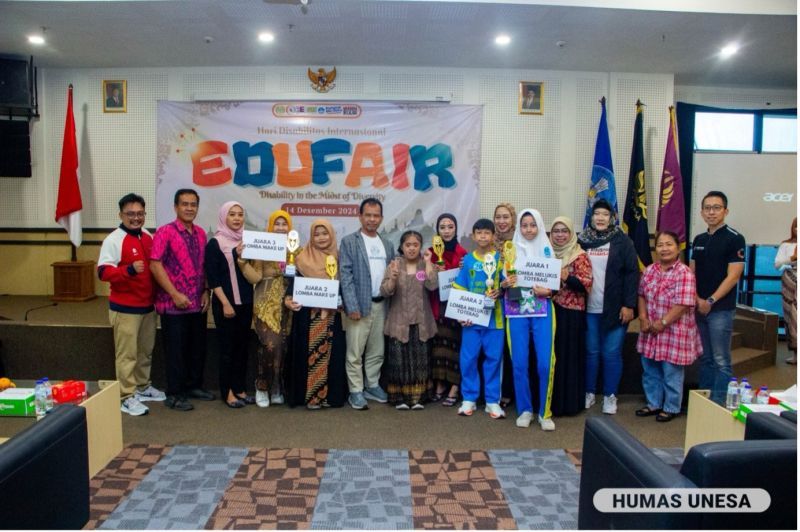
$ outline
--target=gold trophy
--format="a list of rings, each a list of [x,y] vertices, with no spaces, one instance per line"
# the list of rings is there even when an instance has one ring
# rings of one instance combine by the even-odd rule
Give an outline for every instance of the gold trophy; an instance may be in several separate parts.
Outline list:
[[[494,252],[490,252],[484,256],[483,265],[483,271],[487,277],[485,284],[486,284],[486,294],[484,300],[484,307],[491,308],[495,306],[495,300],[487,295],[493,290],[494,280],[493,276],[497,268]]]
[[[510,240],[503,243],[503,254],[506,272],[507,276],[512,276],[516,275],[515,263],[516,255],[516,248],[514,243]],[[522,293],[520,288],[515,285],[507,289],[507,295],[509,300],[514,301],[518,301],[522,299]]]
[[[329,254],[326,258],[326,262],[325,269],[331,280],[335,280],[338,270],[337,258]],[[342,307],[342,298],[340,293],[337,300],[337,307]]]
[[[444,242],[440,235],[435,235],[432,240],[432,244],[433,250],[437,257],[436,264],[440,266],[444,266],[443,254],[445,249]]]
[[[296,253],[299,248],[299,233],[295,230],[291,230],[287,235],[287,261],[284,272],[284,277],[293,277],[296,275],[295,256]]]

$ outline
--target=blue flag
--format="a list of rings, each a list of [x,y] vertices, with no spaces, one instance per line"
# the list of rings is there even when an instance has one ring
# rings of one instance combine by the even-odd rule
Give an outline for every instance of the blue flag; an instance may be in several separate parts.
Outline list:
[[[605,103],[605,96],[600,101],[602,109],[595,150],[590,186],[587,196],[587,207],[583,227],[588,227],[591,216],[591,209],[594,203],[601,198],[607,200],[613,207],[616,214],[618,210],[615,181],[607,123]]]

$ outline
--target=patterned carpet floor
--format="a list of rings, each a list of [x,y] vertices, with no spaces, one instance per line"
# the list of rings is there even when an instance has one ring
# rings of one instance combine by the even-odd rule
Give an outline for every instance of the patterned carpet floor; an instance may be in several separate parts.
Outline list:
[[[91,518],[85,529],[568,529],[576,529],[581,455],[580,450],[395,450],[252,449],[233,447],[165,446],[134,444],[128,446],[91,481]],[[683,457],[681,449],[655,449],[667,463],[679,464]]]

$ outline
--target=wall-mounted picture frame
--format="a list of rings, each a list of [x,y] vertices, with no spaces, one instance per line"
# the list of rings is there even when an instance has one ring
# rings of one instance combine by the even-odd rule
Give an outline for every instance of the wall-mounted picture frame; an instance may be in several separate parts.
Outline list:
[[[518,98],[519,114],[542,115],[543,111],[544,83],[532,81],[519,81],[519,93]]]
[[[103,111],[107,113],[127,113],[127,80],[103,80]]]

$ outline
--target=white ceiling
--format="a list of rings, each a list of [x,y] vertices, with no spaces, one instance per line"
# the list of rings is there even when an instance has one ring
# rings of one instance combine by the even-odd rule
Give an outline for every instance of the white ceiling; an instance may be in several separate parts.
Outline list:
[[[311,0],[303,7],[300,0],[28,1],[0,1],[0,54],[33,55],[39,67],[127,67],[289,65],[315,66],[374,65],[474,68],[500,68],[652,73],[674,73],[676,84],[761,87],[796,89],[797,67],[797,10],[794,0],[659,1],[647,0],[613,2],[615,8],[586,7],[613,3],[578,0],[445,1]],[[741,43],[740,53],[728,61],[719,60],[718,49],[732,40]],[[36,48],[25,38],[45,26],[47,44]],[[259,31],[272,31],[277,39],[267,46],[256,42]],[[494,44],[494,37],[501,32],[512,36],[512,43],[503,49]],[[652,9],[689,9],[693,12],[658,11]],[[647,10],[629,9],[636,4],[646,4]],[[561,49],[556,41],[567,42]]]

